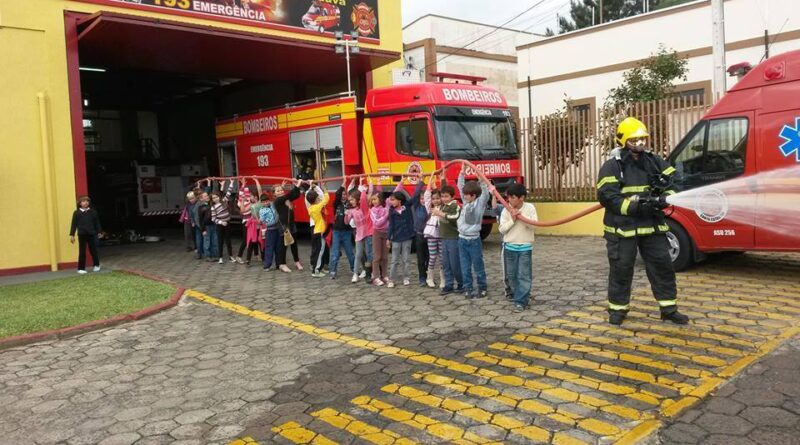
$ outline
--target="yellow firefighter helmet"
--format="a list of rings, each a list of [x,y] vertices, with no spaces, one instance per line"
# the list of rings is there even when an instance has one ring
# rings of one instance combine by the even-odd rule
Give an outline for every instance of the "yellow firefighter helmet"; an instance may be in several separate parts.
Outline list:
[[[632,117],[628,117],[621,122],[618,127],[615,140],[621,147],[624,147],[629,139],[636,138],[650,137],[646,125],[637,119]]]

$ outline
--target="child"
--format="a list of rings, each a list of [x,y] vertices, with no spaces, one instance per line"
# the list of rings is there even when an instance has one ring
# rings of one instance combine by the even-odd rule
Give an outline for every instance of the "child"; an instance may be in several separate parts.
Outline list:
[[[353,229],[347,220],[348,202],[344,196],[347,179],[345,176],[343,184],[336,192],[334,203],[334,218],[333,225],[332,242],[330,254],[330,275],[331,279],[335,279],[338,271],[338,265],[342,247],[347,257],[351,272],[355,272],[353,247],[352,243]]]
[[[429,252],[426,238],[424,232],[428,219],[428,212],[422,200],[423,189],[425,185],[422,178],[418,178],[418,180],[414,194],[409,202],[412,213],[415,236],[413,240],[416,252],[419,282],[420,287],[425,287],[428,280]]]
[[[218,191],[212,194],[211,218],[217,228],[218,247],[219,255],[219,264],[224,264],[223,253],[223,248],[227,245],[228,256],[231,262],[237,262],[232,254],[230,226],[231,214],[230,216],[229,202],[233,189],[233,181],[230,181],[229,186],[223,199]],[[224,188],[224,181],[221,187]]]
[[[463,292],[463,281],[461,268],[459,258],[457,221],[459,217],[460,209],[457,201],[454,200],[455,192],[454,187],[447,185],[443,185],[440,192],[441,198],[441,205],[439,209],[435,209],[431,213],[439,219],[439,234],[441,238],[441,258],[445,284],[441,291],[440,295],[445,296],[455,292]]]
[[[502,211],[499,228],[503,236],[504,245],[503,249],[504,269],[507,276],[508,286],[512,288],[515,312],[521,312],[528,307],[532,283],[532,255],[534,239],[534,227],[517,220],[520,215],[534,221],[538,220],[534,204],[524,202],[528,192],[522,184],[513,184],[507,191],[508,201],[513,210]]]
[[[202,255],[199,255],[198,259],[206,258],[210,262],[217,261],[217,232],[215,223],[212,221],[210,205],[210,198],[208,192],[202,192],[198,204],[198,217],[199,229],[202,234],[203,242]]]
[[[483,258],[482,243],[480,235],[483,217],[490,195],[490,190],[484,182],[471,181],[465,184],[464,178],[466,166],[462,164],[462,169],[458,177],[457,187],[464,203],[457,221],[459,236],[458,244],[461,269],[464,278],[465,292],[465,297],[469,299],[478,298],[485,298],[488,294],[488,287]],[[472,271],[474,267],[478,288],[476,292],[473,287]]]
[[[197,199],[193,191],[189,191],[186,196],[186,202],[178,221],[183,224],[184,232],[184,237],[186,245],[186,251],[189,252],[196,250],[195,239],[196,239],[195,232],[196,228],[192,216],[194,207],[196,203]]]
[[[280,236],[277,245],[277,258],[276,263],[281,272],[290,273],[291,271],[286,264],[287,248],[283,239],[287,231],[292,234],[296,233],[292,201],[297,199],[301,196],[300,182],[298,179],[293,185],[288,194],[282,185],[277,185],[273,188],[275,196],[275,200],[273,205],[277,212],[279,221]],[[292,243],[291,247],[294,255],[295,263],[299,265],[297,270],[302,270],[298,257],[296,243]]]
[[[324,265],[324,256],[326,244],[324,237],[327,227],[327,223],[323,215],[323,211],[329,200],[329,193],[322,187],[316,186],[312,180],[312,189],[307,192],[306,197],[306,203],[310,217],[314,221],[312,240],[311,263],[313,269],[312,276],[318,278],[326,276],[321,272]]]
[[[407,196],[401,191],[396,191],[388,198],[389,210],[389,216],[388,239],[387,244],[391,241],[392,255],[392,259],[389,277],[390,279],[386,286],[393,289],[394,285],[394,279],[397,277],[398,267],[402,265],[402,269],[403,285],[407,287],[410,283],[408,271],[408,264],[412,246],[415,235],[414,230],[413,211],[410,207],[406,206],[407,200]]]
[[[236,260],[239,264],[244,264],[245,262],[242,257],[243,257],[246,249],[248,249],[248,258],[252,257],[249,251],[250,242],[248,235],[249,223],[251,219],[254,219],[252,213],[252,207],[256,202],[256,196],[254,196],[243,181],[240,186],[240,192],[238,198],[238,204],[239,210],[242,220],[243,235],[242,242],[239,248]],[[256,222],[255,226],[258,228],[258,223],[257,218],[255,218]],[[252,241],[258,241],[255,237]],[[260,240],[260,232],[258,237]],[[256,252],[260,252],[260,249]]]
[[[279,238],[282,243],[280,228],[280,221],[276,210],[269,195],[265,193],[261,195],[261,204],[259,210],[259,221],[265,227],[262,229],[264,240],[264,249],[262,257],[263,263],[263,269],[267,271],[271,269],[273,261],[277,256]]]
[[[373,244],[372,246],[374,230],[369,207],[367,194],[367,190],[362,184],[357,190],[352,190],[349,195],[350,207],[347,214],[348,219],[348,223],[355,226],[356,235],[355,264],[355,270],[351,282],[356,284],[360,278],[366,278],[369,283],[372,279]],[[354,178],[351,188],[356,184]],[[362,259],[366,262],[362,264]],[[363,264],[367,264],[365,268]]]
[[[508,274],[505,268],[505,257],[504,255],[505,249],[501,247],[501,255],[500,262],[503,274],[504,292],[506,299],[513,300],[513,290],[509,284]],[[503,206],[498,203],[497,197],[493,193],[491,200],[492,204],[491,204],[493,216],[494,216],[499,224],[503,213],[505,209]],[[504,196],[507,200],[507,195]]]
[[[433,210],[439,210],[441,203],[441,194],[439,190],[434,188],[435,176],[432,174],[423,198],[424,205],[428,216],[423,233],[426,241],[429,254],[426,285],[431,288],[436,288],[435,280],[437,261],[442,248],[442,243],[439,231],[439,217],[433,214]]]
[[[373,284],[377,286],[382,286],[389,281],[388,258],[389,248],[387,231],[389,222],[388,199],[384,201],[382,195],[383,191],[382,186],[378,186],[377,193],[373,194],[373,185],[370,179],[368,192],[370,196],[370,215],[373,225]],[[402,190],[402,180],[397,186],[394,191],[395,192]]]
[[[78,200],[77,208],[73,214],[70,232],[70,242],[74,245],[76,230],[78,235],[79,247],[78,274],[86,274],[86,250],[88,246],[94,267],[92,271],[97,272],[101,271],[100,261],[97,249],[97,238],[101,230],[98,213],[94,209],[90,207],[91,199],[87,196],[81,196]]]

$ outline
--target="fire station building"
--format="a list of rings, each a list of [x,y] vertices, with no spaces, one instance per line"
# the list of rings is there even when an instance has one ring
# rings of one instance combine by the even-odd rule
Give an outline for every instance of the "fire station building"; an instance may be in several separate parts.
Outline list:
[[[70,222],[78,196],[89,194],[99,212],[104,230],[119,234],[134,230],[145,233],[169,226],[177,228],[177,212],[193,180],[225,171],[226,156],[216,144],[215,122],[226,118],[297,101],[344,92],[348,87],[348,67],[345,56],[336,52],[338,38],[358,40],[359,52],[350,55],[351,87],[362,101],[368,89],[392,84],[392,68],[402,68],[401,0],[5,0],[0,3],[0,173],[8,202],[6,211],[0,213],[0,227],[4,227],[4,253],[0,257],[0,275],[71,268],[76,264],[77,248],[69,243]],[[173,209],[144,215],[143,208]]]

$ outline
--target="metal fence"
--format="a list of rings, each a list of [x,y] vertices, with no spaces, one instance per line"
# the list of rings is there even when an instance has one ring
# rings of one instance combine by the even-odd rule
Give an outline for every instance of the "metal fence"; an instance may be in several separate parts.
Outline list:
[[[700,95],[688,95],[650,102],[636,103],[624,108],[610,110],[602,108],[596,110],[584,109],[564,110],[548,115],[522,119],[520,133],[523,173],[532,198],[537,201],[594,201],[596,197],[595,186],[599,169],[615,145],[614,141],[617,124],[627,116],[636,117],[647,125],[651,136],[650,145],[653,150],[663,156],[667,156],[675,146],[692,128],[712,105]]]

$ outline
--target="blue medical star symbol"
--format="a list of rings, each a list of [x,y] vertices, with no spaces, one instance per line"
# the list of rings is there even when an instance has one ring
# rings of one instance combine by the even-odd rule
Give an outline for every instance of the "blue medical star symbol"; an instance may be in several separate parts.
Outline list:
[[[795,119],[795,126],[786,125],[783,127],[779,136],[786,141],[779,147],[784,156],[788,157],[794,154],[798,163],[800,160],[800,117],[795,118]]]

